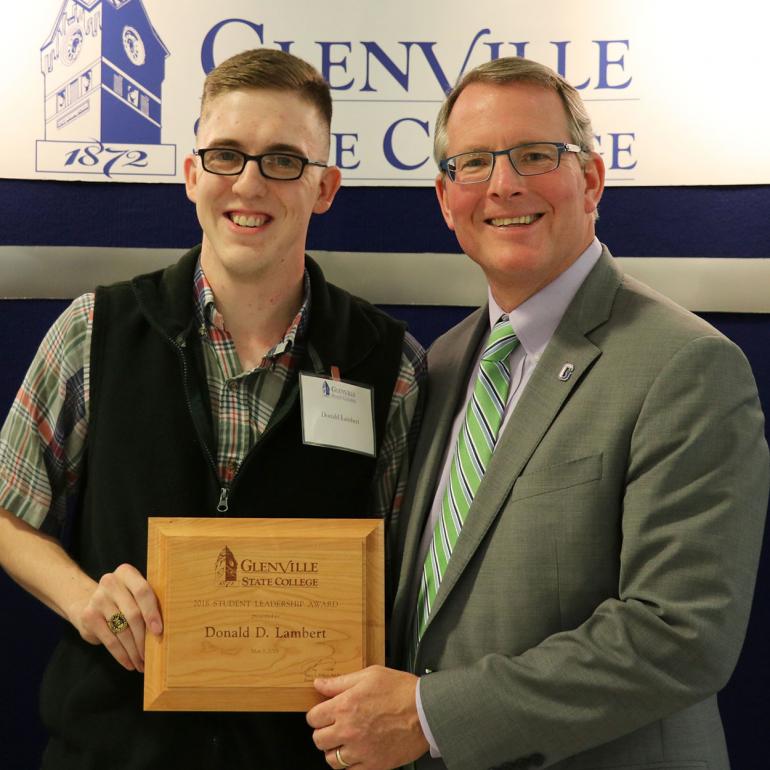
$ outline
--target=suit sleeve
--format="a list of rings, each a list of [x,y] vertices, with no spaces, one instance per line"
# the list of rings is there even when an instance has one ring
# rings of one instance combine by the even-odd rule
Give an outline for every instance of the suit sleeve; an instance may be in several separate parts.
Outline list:
[[[630,438],[621,514],[622,520],[618,592],[602,601],[580,626],[554,634],[518,656],[487,653],[471,665],[434,672],[421,680],[421,699],[431,728],[448,768],[507,766],[516,757],[536,756],[546,766],[614,739],[703,700],[725,686],[737,661],[747,625],[767,508],[769,465],[762,413],[750,368],[740,349],[720,336],[705,336],[688,342],[663,366],[645,396]]]

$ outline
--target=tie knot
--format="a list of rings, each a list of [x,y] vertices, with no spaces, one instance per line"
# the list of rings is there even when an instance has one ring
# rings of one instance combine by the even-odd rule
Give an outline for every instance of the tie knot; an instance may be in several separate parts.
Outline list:
[[[510,354],[518,342],[516,335],[511,326],[509,319],[507,315],[503,315],[496,323],[491,332],[484,349],[482,356],[482,360],[499,362],[505,360]]]

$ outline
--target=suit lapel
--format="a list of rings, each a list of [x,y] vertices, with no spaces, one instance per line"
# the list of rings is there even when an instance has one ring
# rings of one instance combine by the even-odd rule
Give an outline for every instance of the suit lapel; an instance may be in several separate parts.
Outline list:
[[[588,370],[602,352],[585,336],[609,318],[614,297],[621,280],[620,274],[605,247],[598,262],[575,296],[531,377],[499,441],[484,477],[471,506],[439,588],[428,625],[439,611],[502,508],[522,470],[572,392],[581,385]],[[567,362],[575,368],[568,380],[560,379],[559,375]]]
[[[433,500],[450,430],[456,414],[459,402],[464,396],[467,387],[468,371],[472,365],[482,337],[489,329],[488,310],[486,304],[451,330],[430,349],[428,360],[428,401],[412,466],[413,470],[405,495],[403,514],[404,526],[398,549],[402,556],[393,619],[393,639],[401,639],[403,630],[411,627],[414,605],[411,596],[414,583],[422,569],[422,564],[416,564],[419,547]]]

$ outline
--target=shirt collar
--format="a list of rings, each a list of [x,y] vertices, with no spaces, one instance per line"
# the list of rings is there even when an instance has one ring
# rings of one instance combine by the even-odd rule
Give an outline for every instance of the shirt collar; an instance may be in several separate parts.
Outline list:
[[[216,307],[214,293],[206,277],[199,258],[197,263],[194,278],[194,302],[196,321],[200,327],[207,329],[213,327],[222,333],[227,333],[223,317]],[[309,274],[305,268],[303,279],[303,299],[300,309],[287,329],[282,339],[265,355],[266,359],[274,358],[284,353],[304,344],[310,314],[311,296],[311,288]]]
[[[555,279],[508,314],[512,326],[526,355],[538,357],[544,351],[574,296],[600,257],[603,248],[595,237],[588,247],[571,266]],[[505,313],[494,300],[491,290],[488,286],[488,294],[490,329],[496,322]]]

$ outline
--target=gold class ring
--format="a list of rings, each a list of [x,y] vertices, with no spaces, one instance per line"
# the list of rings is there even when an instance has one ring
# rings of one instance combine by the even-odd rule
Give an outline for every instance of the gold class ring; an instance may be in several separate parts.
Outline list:
[[[129,626],[128,622],[125,616],[122,612],[118,611],[109,618],[106,622],[111,632],[116,635],[127,629]]]

